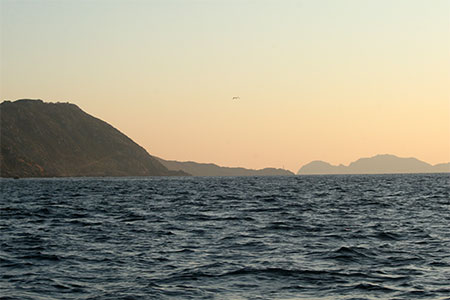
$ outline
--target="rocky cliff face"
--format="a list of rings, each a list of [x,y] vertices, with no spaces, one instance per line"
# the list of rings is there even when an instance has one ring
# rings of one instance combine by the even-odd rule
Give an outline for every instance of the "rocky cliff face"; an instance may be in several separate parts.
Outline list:
[[[45,103],[40,100],[29,100],[25,99],[12,102],[6,101],[0,104],[0,117],[1,121],[0,136],[1,153],[0,158],[0,173],[2,177],[49,177],[72,176],[141,176],[164,175],[182,175],[186,173],[170,171],[154,158],[144,149],[109,124],[86,113],[74,104],[64,103]]]

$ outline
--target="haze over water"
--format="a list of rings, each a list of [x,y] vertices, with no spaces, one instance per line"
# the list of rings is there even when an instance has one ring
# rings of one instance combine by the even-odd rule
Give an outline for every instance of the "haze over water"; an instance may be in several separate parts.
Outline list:
[[[0,251],[0,292],[3,299],[298,299],[449,299],[450,255],[450,178],[448,174],[416,175],[366,175],[268,177],[88,178],[1,180],[0,225],[1,246]]]
[[[359,158],[388,153],[403,157],[414,157],[433,164],[450,162],[450,2],[446,0],[391,0],[237,1],[117,1],[40,0],[34,1],[1,0],[0,4],[1,100],[26,98],[75,103],[91,114],[110,123],[142,146],[151,154],[165,159],[214,163],[223,166],[237,166],[251,168],[284,167],[294,172],[310,161],[323,160],[335,165],[349,163]]]

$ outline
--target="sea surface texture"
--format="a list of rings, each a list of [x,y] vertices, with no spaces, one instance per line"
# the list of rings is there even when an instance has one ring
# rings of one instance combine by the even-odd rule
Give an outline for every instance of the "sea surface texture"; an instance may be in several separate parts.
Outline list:
[[[0,221],[0,299],[305,299],[450,299],[450,174],[415,175],[326,176],[186,178],[90,178],[1,180]]]

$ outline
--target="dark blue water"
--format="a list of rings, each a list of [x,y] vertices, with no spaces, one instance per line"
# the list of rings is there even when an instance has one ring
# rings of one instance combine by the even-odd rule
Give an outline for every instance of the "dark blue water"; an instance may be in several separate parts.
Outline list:
[[[450,299],[450,174],[430,175],[318,176],[286,177],[236,177],[210,178],[40,179],[1,180],[0,241],[0,299]]]

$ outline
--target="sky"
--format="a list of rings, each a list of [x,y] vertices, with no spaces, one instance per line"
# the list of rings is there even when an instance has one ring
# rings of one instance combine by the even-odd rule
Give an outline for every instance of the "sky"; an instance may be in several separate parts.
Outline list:
[[[414,157],[433,164],[450,161],[450,1],[429,0],[313,0],[306,1],[223,0],[163,0],[159,1],[115,0],[0,0],[0,100],[14,100],[24,98],[41,99],[47,102],[72,102],[85,111],[111,124],[146,149],[150,154],[166,159],[215,163],[224,166],[239,166],[251,168],[282,167],[296,172],[301,166],[313,160],[322,160],[335,164],[347,164],[359,158],[388,153],[404,157]]]

